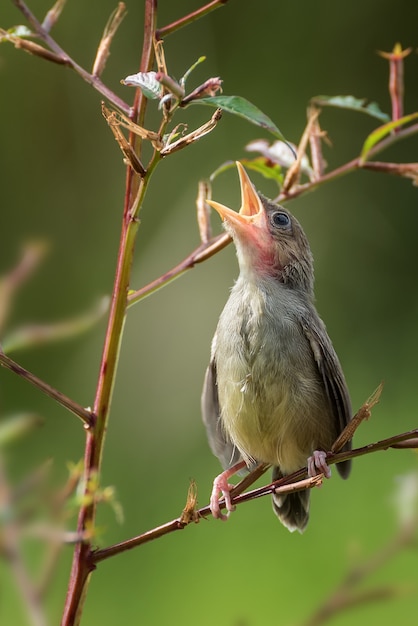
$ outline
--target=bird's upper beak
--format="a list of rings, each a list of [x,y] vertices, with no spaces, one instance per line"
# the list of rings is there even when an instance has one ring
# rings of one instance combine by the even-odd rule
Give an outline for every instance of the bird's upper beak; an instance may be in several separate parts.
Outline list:
[[[243,166],[237,161],[236,163],[238,170],[240,180],[241,194],[241,207],[238,213],[235,211],[215,201],[208,201],[208,204],[217,211],[223,220],[230,224],[233,230],[243,231],[250,225],[259,222],[261,217],[264,213],[263,205],[259,196],[256,192]]]

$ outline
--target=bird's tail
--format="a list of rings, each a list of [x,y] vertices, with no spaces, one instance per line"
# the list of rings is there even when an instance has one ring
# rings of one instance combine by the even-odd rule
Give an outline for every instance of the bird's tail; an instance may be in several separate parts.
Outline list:
[[[273,509],[281,522],[291,532],[298,530],[301,534],[305,529],[309,519],[310,490],[304,490],[299,492],[284,494],[274,494],[272,497]],[[273,467],[273,481],[280,479],[283,475],[279,467]]]

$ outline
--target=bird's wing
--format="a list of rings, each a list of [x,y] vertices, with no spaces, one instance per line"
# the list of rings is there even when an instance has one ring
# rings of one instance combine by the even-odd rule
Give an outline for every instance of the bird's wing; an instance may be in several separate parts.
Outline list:
[[[206,428],[209,444],[214,455],[218,457],[224,469],[229,468],[241,460],[241,456],[238,450],[225,433],[221,423],[219,402],[217,386],[216,365],[214,360],[212,359],[207,369],[204,382],[201,401],[202,415],[203,421]]]
[[[347,387],[342,369],[340,363],[327,333],[325,326],[315,313],[307,319],[302,317],[302,327],[305,335],[309,341],[311,346],[316,364],[324,385],[327,397],[333,412],[337,434],[340,434],[351,419],[352,415],[351,404]],[[345,461],[338,464],[337,468],[339,472],[344,478],[348,476],[351,465],[351,461]],[[351,450],[351,442],[348,442],[343,449],[346,450]]]

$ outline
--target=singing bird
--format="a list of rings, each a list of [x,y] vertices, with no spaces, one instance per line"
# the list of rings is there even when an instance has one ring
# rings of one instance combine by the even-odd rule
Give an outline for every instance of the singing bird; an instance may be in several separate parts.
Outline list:
[[[243,203],[238,213],[214,201],[208,202],[219,214],[236,247],[240,272],[220,317],[212,344],[210,363],[206,372],[202,396],[202,413],[212,451],[219,459],[225,471],[215,478],[211,499],[211,509],[215,518],[226,519],[219,505],[219,497],[223,495],[228,513],[234,509],[231,503],[229,477],[244,466],[250,467],[260,462],[273,465],[273,481],[307,465],[309,475],[323,474],[330,476],[325,454],[351,418],[351,404],[342,369],[325,327],[314,306],[312,253],[301,225],[288,211],[256,192],[243,166],[237,161]],[[305,529],[309,518],[309,490],[285,494],[273,494],[273,509],[282,523],[291,531]],[[346,479],[350,470],[350,460],[337,465],[339,473]]]

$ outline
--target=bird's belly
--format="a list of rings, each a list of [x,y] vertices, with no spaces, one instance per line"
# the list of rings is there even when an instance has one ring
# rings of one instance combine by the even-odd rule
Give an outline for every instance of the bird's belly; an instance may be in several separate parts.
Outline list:
[[[289,353],[295,357],[291,346],[282,346],[283,354],[270,354],[271,350],[265,346],[256,353],[238,342],[235,350],[218,362],[218,390],[222,424],[227,434],[247,462],[256,461],[280,466],[283,472],[289,473],[304,465],[308,456],[318,447],[330,448],[332,441],[323,441],[323,434],[330,431],[328,422],[332,422],[329,408],[311,354],[307,353],[300,363],[289,357]]]

